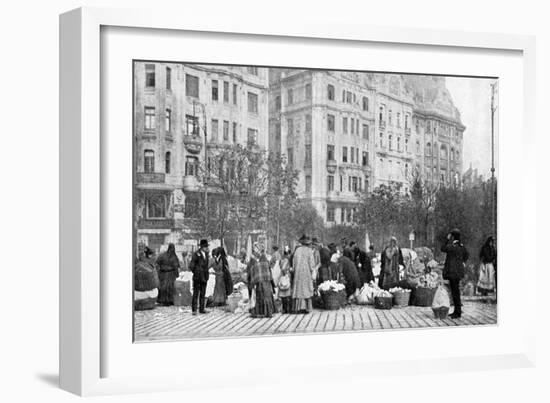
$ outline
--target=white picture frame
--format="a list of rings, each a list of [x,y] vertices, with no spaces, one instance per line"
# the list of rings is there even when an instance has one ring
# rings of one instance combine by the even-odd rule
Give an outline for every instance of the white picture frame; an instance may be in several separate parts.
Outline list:
[[[228,384],[234,381],[252,385],[256,382],[270,382],[269,372],[253,374],[245,381],[236,376],[222,379],[219,373],[211,373],[208,381],[197,375],[182,382],[183,374],[176,376],[141,377],[133,375],[105,376],[104,360],[110,353],[106,348],[102,318],[108,311],[102,296],[102,268],[105,246],[102,241],[101,210],[105,189],[102,179],[107,173],[102,171],[101,70],[101,27],[122,27],[254,35],[291,38],[298,41],[302,38],[419,46],[442,47],[456,49],[474,49],[479,52],[498,50],[521,53],[523,76],[523,99],[519,100],[523,106],[523,131],[520,161],[524,169],[535,173],[524,178],[520,188],[536,189],[535,147],[535,40],[529,36],[377,27],[311,20],[302,20],[300,24],[283,26],[267,20],[232,23],[228,20],[197,17],[183,21],[177,14],[158,10],[115,10],[99,8],[81,8],[61,15],[60,20],[60,332],[60,384],[63,389],[82,395],[161,391]],[[523,338],[520,346],[498,354],[469,356],[417,357],[411,356],[377,362],[360,357],[352,361],[336,360],[325,365],[353,371],[360,367],[363,375],[368,376],[382,370],[398,374],[533,366],[535,361],[535,311],[518,321]],[[535,257],[521,252],[527,250],[529,234],[536,233],[536,212],[534,195],[520,190],[518,230],[514,237],[523,257],[522,276],[536,278]],[[524,296],[523,304],[535,306],[536,293]],[[295,348],[300,348],[309,337],[290,338]],[[504,272],[499,298],[505,298],[508,283]],[[255,342],[249,339],[232,341],[242,347]],[[499,225],[506,210],[505,206],[499,210]],[[270,337],[270,342],[281,347],[280,339]],[[357,342],[357,335],[349,336],[350,343]],[[297,368],[299,363],[291,363],[289,368]],[[503,190],[499,189],[499,201],[503,196]],[[504,154],[500,164],[507,163]],[[372,335],[378,343],[380,335]],[[343,335],[331,335],[332,340]]]

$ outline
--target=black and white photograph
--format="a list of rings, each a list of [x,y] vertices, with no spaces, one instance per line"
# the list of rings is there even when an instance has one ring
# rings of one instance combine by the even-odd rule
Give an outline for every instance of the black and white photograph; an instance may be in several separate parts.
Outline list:
[[[198,64],[179,61],[133,60],[133,227],[134,257],[133,272],[134,342],[140,342],[381,330],[489,326],[497,325],[497,290],[498,78],[368,71],[327,70],[316,68]]]

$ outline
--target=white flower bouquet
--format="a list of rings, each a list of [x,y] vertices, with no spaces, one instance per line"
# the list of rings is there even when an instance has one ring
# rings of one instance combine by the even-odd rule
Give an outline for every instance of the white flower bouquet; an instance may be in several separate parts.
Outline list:
[[[325,292],[332,291],[337,292],[341,291],[345,289],[344,285],[333,280],[327,280],[318,286],[318,291],[321,292]]]

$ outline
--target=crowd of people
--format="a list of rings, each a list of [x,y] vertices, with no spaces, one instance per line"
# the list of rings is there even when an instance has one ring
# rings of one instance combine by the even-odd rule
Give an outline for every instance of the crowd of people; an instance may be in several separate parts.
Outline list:
[[[250,297],[250,314],[254,317],[271,317],[277,310],[278,303],[282,313],[309,313],[313,308],[318,286],[329,279],[344,284],[348,302],[352,302],[364,284],[377,281],[373,271],[373,262],[376,257],[373,244],[366,250],[361,249],[357,242],[344,239],[338,244],[332,243],[325,245],[316,238],[303,235],[298,241],[298,245],[292,250],[286,245],[281,252],[278,246],[273,246],[271,254],[256,244],[250,257],[243,253],[239,258]],[[174,300],[174,283],[181,271],[191,271],[193,289],[191,307],[193,315],[206,313],[206,288],[212,273],[215,277],[215,286],[209,301],[212,306],[224,306],[233,291],[233,281],[229,266],[228,255],[223,247],[215,247],[210,254],[208,239],[199,241],[199,248],[190,256],[184,251],[181,262],[177,257],[174,244],[169,244],[167,250],[154,260],[152,251],[146,247],[140,253],[137,265],[158,271],[158,303],[165,306],[172,305]],[[461,316],[460,281],[464,276],[468,252],[461,241],[460,230],[451,230],[441,250],[445,255],[443,278],[448,280],[455,308],[451,316],[457,318]],[[386,290],[403,285],[400,273],[405,265],[402,251],[395,237],[391,237],[387,246],[380,251],[380,271],[377,279],[379,287]],[[491,236],[481,248],[478,288],[483,295],[496,289],[496,252],[494,240]]]

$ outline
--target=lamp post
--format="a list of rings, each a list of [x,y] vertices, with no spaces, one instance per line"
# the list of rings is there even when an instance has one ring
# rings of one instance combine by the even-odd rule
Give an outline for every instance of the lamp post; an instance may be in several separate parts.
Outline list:
[[[495,182],[495,173],[494,152],[495,154],[494,145],[494,117],[497,107],[495,104],[495,94],[497,87],[498,82],[496,81],[491,84],[491,216],[493,232],[494,236],[496,236],[496,205]]]
[[[199,126],[197,116],[196,118],[195,109],[196,105],[199,105],[201,107],[203,114],[203,118],[204,148],[204,158],[205,172],[203,176],[204,202],[204,212],[205,216],[204,223],[204,228],[205,236],[207,231],[208,209],[208,200],[207,183],[208,185],[207,175],[209,175],[208,167],[207,150],[207,125],[205,108],[204,104],[198,102],[194,100],[193,103],[193,115],[194,119],[193,124],[193,132],[199,134],[197,129],[195,132],[195,125]]]

